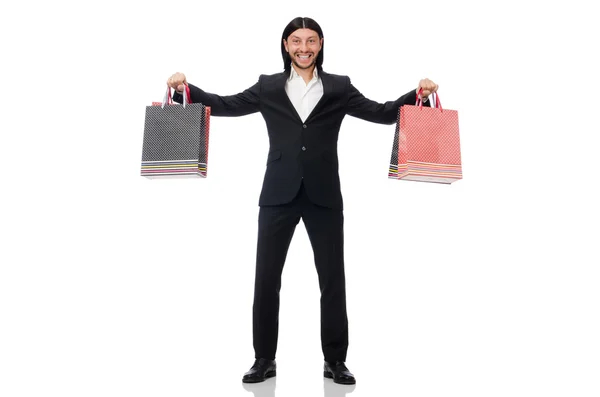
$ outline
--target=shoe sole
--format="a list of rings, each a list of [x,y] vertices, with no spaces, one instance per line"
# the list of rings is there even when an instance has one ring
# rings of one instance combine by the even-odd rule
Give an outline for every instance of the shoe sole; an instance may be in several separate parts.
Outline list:
[[[275,377],[276,375],[276,371],[271,371],[266,373],[264,378],[260,379],[242,379],[243,383],[259,383],[264,381],[269,378]]]
[[[333,379],[333,382],[339,384],[347,385],[351,385],[356,383],[356,381],[350,381],[352,380],[346,381],[341,381],[334,379],[333,375],[330,372],[324,371],[324,377],[329,379]]]

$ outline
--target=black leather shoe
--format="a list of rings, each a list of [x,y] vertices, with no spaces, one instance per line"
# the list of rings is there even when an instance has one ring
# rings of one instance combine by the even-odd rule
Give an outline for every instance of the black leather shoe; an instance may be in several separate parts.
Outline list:
[[[338,361],[334,363],[325,361],[324,368],[324,376],[327,378],[332,378],[334,383],[350,385],[357,383],[356,382],[354,375],[349,371],[344,362]]]
[[[276,364],[275,360],[272,360],[261,358],[255,360],[254,364],[249,371],[244,374],[243,379],[243,383],[255,383],[262,382],[269,378],[276,376]]]

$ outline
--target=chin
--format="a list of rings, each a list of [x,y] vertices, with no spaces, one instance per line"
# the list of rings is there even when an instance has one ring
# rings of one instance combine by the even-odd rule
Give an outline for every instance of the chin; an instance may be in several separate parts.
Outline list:
[[[314,59],[308,64],[304,64],[300,63],[295,60],[294,59],[294,64],[298,67],[302,69],[307,69],[315,65],[315,63]]]

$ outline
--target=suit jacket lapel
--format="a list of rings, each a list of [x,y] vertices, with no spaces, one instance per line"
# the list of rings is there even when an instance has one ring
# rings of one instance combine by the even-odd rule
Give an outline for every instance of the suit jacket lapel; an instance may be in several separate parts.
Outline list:
[[[321,79],[323,87],[323,94],[312,111],[307,117],[306,122],[309,122],[312,118],[316,116],[324,105],[328,96],[331,93],[333,85],[333,79],[325,72],[321,71],[319,74],[319,78]]]
[[[300,121],[302,121],[293,104],[289,98],[285,89],[285,84],[290,74],[283,72],[278,82],[278,90],[277,90],[280,95],[281,101],[287,105],[289,109],[291,114]]]

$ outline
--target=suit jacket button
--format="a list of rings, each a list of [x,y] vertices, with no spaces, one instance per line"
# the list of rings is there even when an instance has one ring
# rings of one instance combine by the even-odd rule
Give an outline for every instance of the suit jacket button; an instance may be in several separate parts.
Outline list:
[[[303,124],[303,128],[305,128],[306,130],[307,126],[306,124],[305,124]]]
[[[302,149],[304,151],[306,151],[306,147],[303,146]]]

